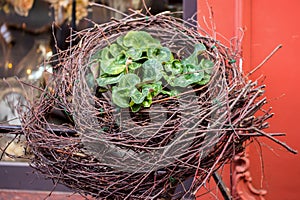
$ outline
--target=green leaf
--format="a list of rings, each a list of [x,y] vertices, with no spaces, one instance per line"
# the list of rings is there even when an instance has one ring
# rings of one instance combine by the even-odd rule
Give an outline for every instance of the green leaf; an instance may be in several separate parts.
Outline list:
[[[169,48],[165,47],[161,47],[163,48],[150,48],[147,50],[147,54],[150,60],[151,59],[155,59],[162,63],[164,63],[170,61],[174,59],[173,55]]]
[[[200,81],[204,78],[204,72],[203,74],[197,73],[195,74],[193,74],[185,75],[185,78],[189,83],[190,84],[196,83]]]
[[[107,92],[109,90],[107,88],[103,87],[99,87],[98,89],[97,87],[97,92],[102,93]],[[104,108],[99,108],[102,109]]]
[[[154,48],[159,47],[161,46],[159,41],[155,39],[148,33],[144,31],[130,31],[124,36],[123,41],[124,46],[129,47],[133,47],[138,49],[145,48],[150,48],[148,47]]]
[[[128,67],[130,70],[134,70],[137,69],[143,65],[140,63],[133,62],[129,64]]]
[[[109,60],[108,62],[107,60],[107,63],[104,61],[101,62],[101,69],[102,69],[104,73],[112,75],[117,75],[124,71],[126,67],[126,65],[124,64],[119,64],[115,61],[113,61]]]
[[[151,106],[152,102],[152,97],[151,93],[148,93],[147,98],[145,98],[145,99],[142,103],[143,107],[148,108]]]
[[[209,74],[205,74],[202,80],[197,83],[197,84],[202,85],[207,85],[205,84],[209,83],[211,76]]]
[[[204,76],[204,70],[200,68],[200,65],[196,65],[196,66],[191,64],[187,64],[184,66],[179,63],[181,62],[179,62],[175,65],[174,63],[172,70],[172,75],[170,75],[164,74],[164,77],[167,82],[172,86],[175,87],[187,87],[187,86],[198,82],[202,80]],[[176,68],[174,67],[177,66]]]
[[[163,71],[162,74],[163,74],[163,78],[167,81],[167,83],[171,85],[171,84],[173,81],[175,77],[174,75],[170,75],[166,73]]]
[[[167,82],[171,85],[169,86],[176,87],[186,87],[194,83],[196,83],[202,80],[203,76],[201,76],[191,73],[192,74],[187,74],[179,76],[169,76],[167,80]]]
[[[197,43],[199,44],[196,44],[194,48],[194,52],[188,57],[187,58],[182,60],[182,63],[185,65],[189,64],[198,65],[198,55],[199,55],[206,51],[206,47],[201,43]]]
[[[141,109],[142,105],[140,104],[134,104],[134,102],[132,106],[131,104],[130,107],[132,112],[137,112]]]
[[[172,72],[172,62],[168,62],[163,65],[165,70],[165,72]]]
[[[100,70],[102,73],[106,73],[107,70],[109,70],[109,66],[113,63],[114,59],[103,59],[105,60],[101,60],[100,63]]]
[[[115,84],[119,82],[121,78],[124,74],[119,74],[118,76],[114,76],[102,77],[97,78],[96,80],[99,86],[103,87],[110,84]]]
[[[165,63],[164,67],[165,69],[165,71],[173,73],[171,74],[173,75],[177,75],[182,73],[183,71],[183,67],[182,63],[178,60],[177,59],[170,62]]]
[[[147,53],[147,57],[150,58],[154,58],[158,53],[159,49],[157,48],[148,48],[146,52]]]
[[[162,90],[162,82],[160,81],[157,82],[149,84],[146,84],[142,86],[143,91],[145,90],[149,91],[152,95],[153,96],[157,96]]]
[[[100,65],[101,69],[103,72],[104,73],[112,75],[117,75],[124,71],[125,71],[126,65],[125,66],[126,60],[126,58],[124,54],[120,54],[114,59],[110,59],[104,60],[106,59],[101,60]]]
[[[143,53],[141,49],[131,48],[126,51],[126,55],[127,57],[132,59],[133,60],[137,60],[141,58],[142,57],[142,53]]]
[[[137,75],[132,73],[128,73],[121,77],[120,81],[119,82],[118,87],[123,88],[127,88],[131,89],[136,86],[136,85],[140,83],[140,79]]]
[[[116,43],[124,49],[126,50],[127,49],[124,45],[123,40],[124,42],[124,35],[120,36],[119,36],[116,41]]]
[[[125,88],[113,87],[112,92],[112,99],[113,103],[122,108],[126,108],[129,107],[130,97],[129,98],[130,92],[130,88]]]
[[[160,61],[161,62],[166,62],[170,61],[174,59],[173,55],[169,48],[165,47],[164,47],[160,49],[156,59]]]
[[[152,82],[159,81],[162,77],[162,72],[163,68],[162,64],[158,61],[154,59],[150,59],[143,63],[142,68],[142,80],[143,82],[152,81]]]
[[[121,46],[115,43],[114,43],[109,46],[109,50],[112,56],[115,57],[116,57],[122,53],[123,49]]]
[[[176,87],[177,86],[182,87],[186,87],[194,82],[190,79],[188,79],[184,76],[181,76],[177,77],[174,79],[172,84],[169,85]]]
[[[162,90],[161,93],[164,94],[165,94],[172,97],[173,96],[177,96],[179,93],[179,91],[175,90],[165,91],[167,90]]]
[[[200,61],[200,65],[202,69],[204,69],[205,72],[209,74],[212,74],[212,72],[214,64],[213,62],[207,59],[204,59],[204,58]]]
[[[198,82],[198,81],[202,80],[202,79],[204,76],[204,70],[198,65],[195,66],[193,65],[188,64],[185,69],[186,71],[185,77],[186,79],[190,79],[192,83]]]
[[[120,53],[117,57],[116,55],[114,62],[115,60],[115,63],[120,64],[126,64],[126,59],[127,61],[126,55],[124,53]]]
[[[207,50],[204,44],[200,43],[199,43],[195,45],[194,49],[194,53],[198,54],[198,55],[206,51]]]
[[[187,58],[182,60],[182,64],[185,65],[190,65],[188,64],[193,65],[197,65],[198,63],[198,55],[197,55],[193,53],[194,54],[192,54]]]
[[[204,76],[204,70],[200,67],[202,66],[198,65],[187,64],[185,67],[184,72],[184,76],[186,80],[192,84],[198,82],[202,80]]]
[[[109,48],[110,47],[106,47],[102,49],[100,53],[101,55],[101,60],[109,60],[113,58],[110,53]]]
[[[97,61],[101,59],[102,51],[103,50],[98,50],[96,51],[91,55],[89,60],[90,62]]]
[[[147,96],[149,92],[149,90],[145,90],[144,88],[141,93],[138,89],[134,88],[133,88],[131,92],[131,95],[130,96],[132,101],[136,104],[141,104]]]
[[[118,37],[116,41],[118,45],[123,46],[124,44],[123,43],[124,35],[122,35]]]

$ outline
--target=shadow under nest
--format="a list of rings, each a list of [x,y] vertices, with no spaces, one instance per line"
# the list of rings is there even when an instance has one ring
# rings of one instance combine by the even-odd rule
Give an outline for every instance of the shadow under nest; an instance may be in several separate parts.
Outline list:
[[[243,150],[243,143],[247,140],[260,135],[263,129],[268,126],[266,120],[274,115],[269,111],[262,108],[266,103],[266,98],[262,97],[265,87],[249,80],[232,60],[237,59],[236,55],[231,55],[230,49],[215,40],[202,30],[197,31],[187,26],[186,22],[173,17],[167,13],[150,16],[136,12],[120,20],[116,20],[75,33],[71,39],[80,42],[70,49],[59,53],[57,71],[53,76],[53,80],[46,87],[38,100],[32,104],[31,112],[23,118],[23,128],[30,147],[35,156],[32,161],[32,166],[55,181],[63,184],[84,195],[90,195],[97,198],[116,199],[179,199],[187,193],[195,194],[198,189],[206,183],[213,172],[231,160],[233,155]],[[130,30],[141,30],[149,33],[172,51],[178,59],[187,57],[192,54],[195,44],[202,43],[206,49],[202,56],[214,63],[212,73],[208,83],[201,86],[193,85],[179,89],[179,93],[174,96],[168,96],[161,94],[153,98],[151,107],[142,109],[137,112],[133,112],[128,108],[119,108],[112,103],[110,90],[104,93],[100,92],[94,80],[88,84],[87,77],[91,72],[89,68],[91,58],[94,53],[108,46]],[[51,123],[50,116],[54,109],[63,114],[68,123]],[[185,180],[192,177],[193,182],[180,193],[175,189],[180,185],[185,185]],[[70,130],[70,132],[54,133],[53,129]]]

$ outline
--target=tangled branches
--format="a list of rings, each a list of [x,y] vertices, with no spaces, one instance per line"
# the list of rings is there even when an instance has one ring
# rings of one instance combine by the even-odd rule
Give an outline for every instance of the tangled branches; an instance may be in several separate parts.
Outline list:
[[[80,193],[98,198],[117,199],[177,199],[187,193],[194,194],[210,177],[211,173],[227,162],[238,152],[243,151],[243,143],[250,138],[263,135],[272,139],[274,138],[261,131],[269,126],[266,120],[274,115],[263,108],[267,101],[263,96],[264,86],[248,80],[236,65],[234,55],[230,55],[230,49],[202,32],[184,26],[182,21],[165,13],[154,16],[147,16],[137,12],[119,21],[116,20],[84,30],[75,34],[72,39],[80,41],[77,45],[59,54],[59,63],[55,76],[38,101],[32,107],[31,113],[23,119],[25,134],[35,157],[31,163],[34,167],[54,180],[64,184]],[[203,85],[192,84],[185,87],[171,86],[164,79],[161,86],[168,92],[176,89],[176,95],[158,94],[151,99],[152,105],[134,112],[128,108],[121,108],[112,103],[112,92],[115,85],[110,83],[104,90],[97,85],[98,68],[104,60],[95,63],[93,59],[102,50],[115,42],[131,30],[147,32],[154,38],[160,41],[161,45],[170,49],[176,59],[181,60],[193,54],[195,44],[201,44],[206,48],[200,57],[213,62],[213,67],[208,82]],[[178,186],[185,185],[188,178],[193,179],[185,191],[178,191]],[[64,122],[53,118],[53,112],[63,116]]]

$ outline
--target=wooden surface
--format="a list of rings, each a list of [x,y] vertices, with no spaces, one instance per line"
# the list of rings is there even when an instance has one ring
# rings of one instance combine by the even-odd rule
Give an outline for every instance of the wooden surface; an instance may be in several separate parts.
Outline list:
[[[300,17],[300,1],[296,0],[290,0],[286,2],[276,0],[270,1],[265,0],[261,1],[252,1],[252,13],[251,44],[251,69],[257,65],[279,44],[283,45],[282,49],[271,58],[256,75],[261,74],[266,75],[265,83],[267,87],[266,94],[270,100],[270,104],[273,108],[275,115],[270,121],[270,127],[269,132],[284,132],[288,136],[279,138],[294,148],[300,150],[299,121],[300,106],[299,103],[299,74],[300,74],[298,49],[300,45],[300,26],[296,25]],[[261,172],[260,158],[257,155],[261,148],[257,145],[253,145],[250,151],[250,158],[252,158],[253,174],[256,174],[255,178],[260,185],[260,178],[263,178],[262,185],[268,192],[267,199],[278,200],[276,199],[298,200],[300,196],[300,190],[298,189],[300,184],[300,159],[299,155],[293,155],[287,152],[281,147],[266,140],[261,140],[262,144],[262,150],[264,173]]]
[[[51,200],[82,200],[86,199],[77,194],[62,192],[53,192],[49,198],[50,191],[39,191],[19,190],[0,190],[0,200],[40,200],[44,199]]]

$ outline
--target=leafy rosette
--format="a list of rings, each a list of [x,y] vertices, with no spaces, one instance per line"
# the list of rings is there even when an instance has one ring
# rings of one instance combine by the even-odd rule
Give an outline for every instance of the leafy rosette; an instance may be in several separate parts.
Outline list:
[[[148,32],[142,31],[129,31],[126,35],[118,37],[115,42],[96,52],[91,56],[91,62],[93,67],[92,71],[95,71],[95,63],[97,72],[96,82],[103,93],[111,89],[112,97],[112,102],[117,106],[121,108],[130,108],[134,112],[138,112],[142,107],[147,108],[151,106],[153,98],[160,94],[171,96],[177,96],[179,92],[177,88],[198,85],[204,85],[209,82],[214,64],[211,60],[207,59],[203,55],[206,51],[205,45],[201,43],[195,44],[193,53],[186,58],[180,59],[175,57],[169,48],[161,45],[160,41],[152,37]]]

